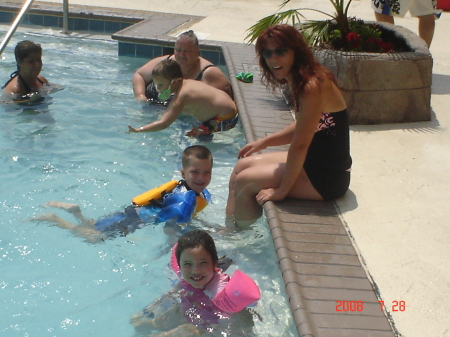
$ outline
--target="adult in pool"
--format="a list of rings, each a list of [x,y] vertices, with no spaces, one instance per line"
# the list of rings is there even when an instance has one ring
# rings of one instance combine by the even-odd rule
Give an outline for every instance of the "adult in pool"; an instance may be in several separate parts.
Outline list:
[[[13,101],[20,103],[31,103],[41,98],[40,89],[48,82],[46,78],[40,74],[42,67],[42,49],[41,45],[28,40],[25,40],[18,43],[15,48],[15,57],[17,65],[17,70],[11,74],[11,78],[3,87],[3,93],[7,95],[12,95]]]
[[[177,38],[174,49],[174,54],[157,57],[151,60],[137,70],[132,77],[132,81],[135,98],[141,101],[151,100],[157,103],[161,102],[158,98],[158,93],[153,83],[152,76],[153,68],[163,60],[169,59],[177,61],[180,65],[184,79],[189,79],[201,81],[216,88],[226,92],[232,97],[232,91],[231,86],[227,78],[223,72],[209,61],[200,56],[199,46],[197,37],[193,31],[189,30],[180,34]]]
[[[153,80],[160,97],[164,100],[173,95],[166,111],[160,119],[149,124],[137,128],[129,125],[129,132],[153,132],[162,130],[168,127],[183,113],[190,115],[201,123],[185,135],[193,137],[212,136],[213,132],[226,131],[234,128],[238,120],[238,116],[236,106],[233,100],[223,91],[201,82],[184,78],[179,63],[173,60],[163,60],[156,65],[152,72]]]
[[[274,89],[279,83],[288,86],[291,101],[295,110],[296,120],[284,129],[268,136],[245,145],[238,154],[239,160],[230,176],[228,201],[226,208],[226,217],[245,229],[262,215],[262,205],[269,200],[278,201],[288,197],[312,200],[329,200],[342,196],[348,189],[350,178],[351,157],[349,147],[349,127],[345,101],[332,74],[316,60],[300,32],[288,25],[278,25],[265,29],[258,38],[255,46],[262,72],[263,81]],[[251,155],[271,146],[278,146],[290,143],[288,151]]]

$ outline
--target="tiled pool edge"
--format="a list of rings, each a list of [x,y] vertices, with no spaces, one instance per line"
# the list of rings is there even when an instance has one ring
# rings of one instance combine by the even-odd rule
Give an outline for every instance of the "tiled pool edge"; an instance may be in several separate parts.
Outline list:
[[[86,31],[100,33],[107,33],[111,34],[124,29],[141,21],[156,19],[160,23],[164,20],[165,24],[161,26],[155,25],[154,31],[163,36],[166,32],[161,30],[169,25],[173,28],[185,24],[190,21],[195,22],[201,20],[203,17],[189,16],[180,14],[162,13],[147,11],[110,9],[103,7],[72,5],[69,0],[69,18],[68,27],[69,31]],[[62,4],[58,6],[50,3],[35,1],[24,16],[22,21],[22,25],[30,24],[54,28],[63,28]],[[16,17],[23,5],[23,3],[12,0],[0,2],[0,23],[11,23]]]

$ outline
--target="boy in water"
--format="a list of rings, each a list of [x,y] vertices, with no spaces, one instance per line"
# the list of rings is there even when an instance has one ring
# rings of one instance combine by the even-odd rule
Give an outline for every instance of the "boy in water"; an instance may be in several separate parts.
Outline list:
[[[238,120],[237,112],[235,103],[225,92],[211,86],[202,82],[189,79],[183,79],[183,76],[180,65],[174,60],[164,60],[154,67],[152,74],[153,81],[159,94],[159,99],[163,101],[174,95],[166,111],[160,120],[141,127],[135,128],[129,125],[129,132],[151,132],[163,130],[171,125],[179,116],[183,112],[197,119],[201,123],[187,134],[187,136],[196,137],[202,135],[209,135],[215,132],[228,130],[234,127]]]
[[[44,221],[53,223],[59,227],[70,230],[76,235],[83,237],[89,242],[94,243],[110,238],[114,237],[118,234],[125,236],[129,233],[134,231],[138,228],[144,227],[146,222],[153,220],[155,216],[154,211],[148,206],[141,206],[129,205],[122,211],[101,219],[97,221],[84,217],[78,205],[64,202],[50,201],[46,205],[52,207],[63,209],[72,214],[79,222],[79,224],[73,224],[62,219],[54,213],[45,214],[32,220],[39,222]],[[213,160],[210,150],[203,146],[199,145],[195,145],[187,148],[183,151],[182,158],[182,166],[181,173],[182,179],[172,193],[184,192],[188,190],[194,191],[196,195],[205,198],[205,190],[211,180]]]

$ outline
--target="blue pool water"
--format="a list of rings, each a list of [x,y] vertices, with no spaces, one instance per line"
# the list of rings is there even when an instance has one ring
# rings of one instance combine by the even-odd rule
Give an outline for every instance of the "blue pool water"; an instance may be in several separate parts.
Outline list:
[[[150,225],[125,237],[120,237],[97,244],[89,244],[65,230],[29,220],[33,217],[52,212],[71,222],[76,220],[61,210],[42,207],[47,201],[56,200],[79,204],[85,215],[95,219],[121,209],[130,203],[132,197],[170,180],[179,178],[180,154],[184,148],[197,142],[183,136],[191,120],[185,119],[158,133],[127,134],[127,125],[144,125],[160,115],[164,109],[144,107],[134,101],[130,81],[133,71],[146,60],[117,57],[117,45],[111,41],[64,38],[31,33],[21,33],[12,39],[0,63],[0,72],[4,82],[15,68],[13,49],[18,40],[30,39],[43,45],[43,74],[50,82],[62,85],[65,89],[52,94],[42,106],[26,109],[11,105],[0,105],[2,128],[0,135],[0,173],[2,184],[0,192],[0,336],[10,337],[39,336],[90,336],[130,337],[136,334],[129,322],[130,316],[171,289],[174,276],[168,267],[169,256],[167,238],[160,226]],[[253,230],[225,235],[218,233],[224,226],[224,209],[228,187],[228,178],[235,163],[238,150],[245,142],[241,129],[237,129],[216,135],[213,142],[204,144],[212,151],[214,158],[213,178],[209,188],[214,200],[193,222],[193,226],[209,230],[215,238],[220,256],[227,253],[236,263],[227,271],[231,274],[237,267],[250,275],[261,288],[262,298],[256,309],[264,321],[255,318],[255,336],[296,336],[271,238],[265,221],[258,222]]]

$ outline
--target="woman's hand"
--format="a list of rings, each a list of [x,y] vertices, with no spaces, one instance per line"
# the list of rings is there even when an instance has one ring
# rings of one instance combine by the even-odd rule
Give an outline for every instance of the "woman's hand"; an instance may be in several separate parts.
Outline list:
[[[264,138],[247,144],[239,151],[238,158],[243,158],[247,157],[256,152],[258,152],[266,148],[267,146],[264,145]]]
[[[270,201],[280,201],[285,199],[286,195],[286,194],[282,192],[278,189],[270,188],[266,189],[262,189],[255,197],[258,204],[263,205],[265,202]]]

